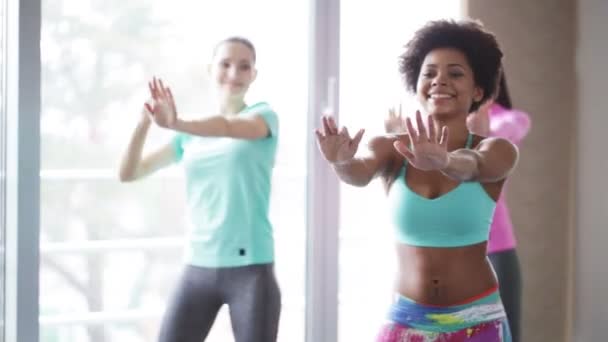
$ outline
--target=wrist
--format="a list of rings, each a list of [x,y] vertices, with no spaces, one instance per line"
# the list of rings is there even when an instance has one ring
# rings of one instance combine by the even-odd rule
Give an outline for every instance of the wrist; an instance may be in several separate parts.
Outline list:
[[[447,152],[444,165],[441,167],[439,169],[440,172],[445,173],[449,170],[452,163],[451,163],[453,159],[452,152]]]
[[[179,131],[183,131],[184,126],[186,125],[186,121],[185,121],[178,117],[176,117],[176,119],[170,124],[169,124],[168,128],[174,130]]]
[[[141,118],[137,124],[137,127],[146,129],[150,127],[152,122],[150,118],[147,116],[145,115],[141,117]]]
[[[335,168],[337,168],[345,166],[349,164],[353,161],[354,158],[350,158],[345,160],[336,161],[329,163]]]

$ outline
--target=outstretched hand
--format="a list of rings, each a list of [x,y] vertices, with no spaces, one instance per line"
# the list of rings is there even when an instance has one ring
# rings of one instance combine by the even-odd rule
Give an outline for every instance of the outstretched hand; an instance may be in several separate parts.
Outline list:
[[[336,123],[333,117],[329,116],[323,116],[322,119],[323,130],[322,132],[317,129],[315,131],[317,138],[317,143],[320,150],[327,161],[333,164],[338,164],[346,162],[352,159],[356,153],[360,142],[364,133],[363,129],[359,130],[352,139],[346,127],[342,127],[339,132]]]
[[[162,81],[154,76],[153,80],[148,83],[151,97],[151,103],[146,103],[144,106],[149,113],[151,118],[158,126],[166,128],[172,128],[177,120],[177,112],[175,102],[171,91],[169,87],[165,87]]]
[[[393,107],[389,109],[387,118],[384,119],[385,132],[395,134],[402,133],[406,133],[406,128],[405,121],[402,115],[401,105],[400,104],[397,110]]]
[[[480,109],[475,112],[468,115],[466,123],[469,131],[475,134],[483,136],[489,136],[490,132],[490,120],[489,115],[488,108],[483,108],[486,106],[482,106]]]
[[[416,111],[417,131],[413,126],[409,116],[405,121],[407,133],[409,134],[410,145],[409,149],[402,141],[396,141],[394,144],[395,149],[406,158],[411,165],[418,169],[426,171],[444,169],[448,163],[447,143],[448,139],[448,128],[444,126],[440,135],[436,134],[434,123],[430,115],[428,117],[427,126],[423,121],[420,111]]]

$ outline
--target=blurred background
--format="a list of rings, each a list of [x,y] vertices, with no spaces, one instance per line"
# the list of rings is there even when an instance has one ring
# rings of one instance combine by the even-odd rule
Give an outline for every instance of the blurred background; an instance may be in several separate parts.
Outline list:
[[[117,182],[117,166],[146,96],[146,81],[156,74],[171,85],[181,112],[191,115],[209,111],[211,95],[205,69],[216,41],[231,35],[247,36],[257,47],[259,74],[247,100],[269,102],[281,118],[278,158],[274,172],[271,217],[275,228],[277,276],[284,296],[279,341],[372,341],[383,321],[391,299],[395,262],[393,237],[385,207],[384,192],[379,183],[360,189],[340,184],[319,157],[311,134],[322,111],[329,107],[351,131],[365,126],[367,139],[383,132],[383,121],[389,107],[401,104],[406,113],[413,113],[417,106],[402,86],[397,71],[397,55],[416,29],[433,18],[479,18],[498,38],[505,54],[504,62],[514,107],[530,114],[533,128],[521,147],[521,160],[509,186],[509,201],[515,225],[524,280],[523,340],[527,342],[567,341],[586,342],[605,341],[608,334],[607,258],[608,230],[608,159],[603,135],[608,124],[604,94],[608,77],[607,0],[426,0],[422,1],[256,0],[192,1],[118,0],[1,0],[0,165],[0,299],[1,341],[80,342],[155,341],[159,321],[182,265],[181,260],[186,225],[184,186],[180,168],[172,168],[143,181],[126,185]],[[207,341],[233,341],[228,317],[223,309]],[[153,129],[147,148],[165,143],[172,133]]]

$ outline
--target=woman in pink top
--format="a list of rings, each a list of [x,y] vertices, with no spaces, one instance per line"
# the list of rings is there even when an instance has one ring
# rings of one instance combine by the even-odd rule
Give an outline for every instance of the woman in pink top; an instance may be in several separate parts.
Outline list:
[[[516,252],[516,240],[510,215],[505,198],[506,192],[504,186],[495,210],[488,243],[488,255],[497,275],[500,286],[500,293],[507,315],[511,329],[513,342],[518,342],[520,338],[521,308],[521,289],[522,285],[519,261]],[[528,133],[531,123],[527,113],[512,109],[511,102],[505,78],[503,73],[500,80],[499,93],[495,99],[481,106],[479,110],[468,117],[467,124],[470,131],[483,136],[495,136],[505,138],[518,145]]]

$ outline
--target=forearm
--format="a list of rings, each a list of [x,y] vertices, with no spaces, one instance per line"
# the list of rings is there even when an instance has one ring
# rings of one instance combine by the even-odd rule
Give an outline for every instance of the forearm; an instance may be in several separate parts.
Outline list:
[[[480,174],[480,156],[478,152],[470,149],[460,149],[448,153],[448,161],[447,166],[440,171],[449,177],[458,181],[470,181],[478,178]]]
[[[130,181],[138,178],[138,170],[141,161],[143,148],[149,128],[151,124],[150,121],[141,120],[137,125],[133,133],[127,149],[121,162],[119,175],[120,181]]]
[[[189,120],[177,119],[173,127],[170,127],[177,131],[198,136],[229,136],[229,121],[226,117],[218,115],[202,119],[194,120]]]
[[[371,166],[369,162],[361,158],[354,158],[349,161],[338,163],[331,163],[332,167],[340,179],[344,182],[351,185],[362,187],[367,185],[373,179],[376,172]]]

